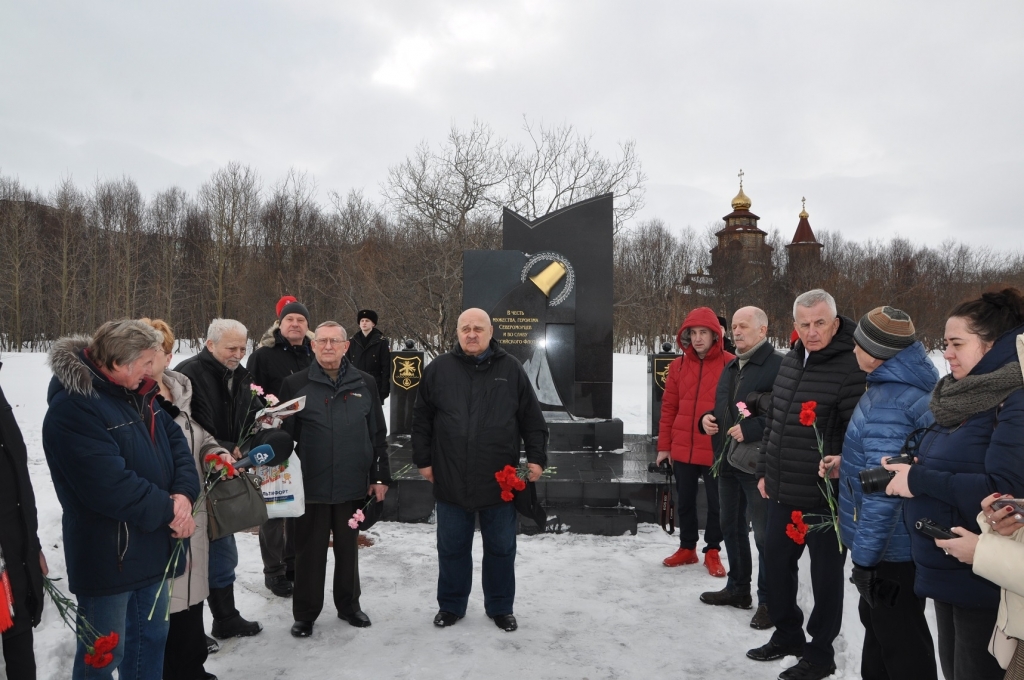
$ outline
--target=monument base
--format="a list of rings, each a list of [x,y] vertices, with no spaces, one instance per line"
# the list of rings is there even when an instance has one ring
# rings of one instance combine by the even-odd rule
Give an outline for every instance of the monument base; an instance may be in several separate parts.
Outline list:
[[[624,429],[622,419],[572,419],[566,413],[544,412],[549,431],[548,451],[574,452],[579,451],[615,451],[623,448],[624,440]]]
[[[626,435],[622,451],[549,451],[549,466],[556,468],[552,474],[544,477],[537,483],[538,499],[549,515],[545,531],[612,535],[636,532],[637,522],[657,522],[659,491],[666,488],[668,481],[664,475],[650,473],[647,466],[657,459],[656,443],[647,435]],[[386,497],[383,519],[387,521],[430,522],[433,514],[434,504],[432,485],[421,478],[415,468],[411,467],[398,474]],[[388,437],[391,470],[396,473],[412,460],[409,436]],[[702,479],[698,485],[697,507],[698,529],[704,529],[706,517],[706,501]],[[540,530],[531,519],[519,516],[522,533],[536,533]]]

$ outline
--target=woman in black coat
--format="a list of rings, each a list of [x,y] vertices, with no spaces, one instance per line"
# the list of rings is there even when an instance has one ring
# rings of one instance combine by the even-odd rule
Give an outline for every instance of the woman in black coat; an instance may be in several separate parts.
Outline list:
[[[3,632],[3,652],[8,680],[34,680],[36,676],[32,628],[39,624],[44,602],[43,582],[46,566],[37,534],[37,519],[34,495],[28,471],[26,448],[11,407],[0,387],[0,543],[10,582],[14,604],[13,626]]]

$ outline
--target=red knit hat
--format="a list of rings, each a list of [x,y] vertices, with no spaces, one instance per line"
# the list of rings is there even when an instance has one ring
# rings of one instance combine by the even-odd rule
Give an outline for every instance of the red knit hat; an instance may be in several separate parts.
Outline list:
[[[293,296],[289,295],[285,295],[277,302],[276,307],[276,314],[279,318],[281,316],[281,312],[284,306],[292,302],[297,302],[297,298]]]

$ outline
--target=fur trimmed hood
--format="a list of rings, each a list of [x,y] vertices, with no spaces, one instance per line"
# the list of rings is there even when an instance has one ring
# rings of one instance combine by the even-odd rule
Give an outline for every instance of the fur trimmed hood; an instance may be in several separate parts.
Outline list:
[[[164,383],[172,395],[172,402],[175,407],[191,416],[191,404],[193,393],[193,389],[192,384],[188,377],[181,373],[168,369],[163,372]]]
[[[272,347],[276,344],[278,335],[276,332],[280,327],[280,321],[278,320],[273,323],[271,327],[267,329],[261,338],[258,346],[265,347]],[[307,330],[306,337],[312,342],[315,336],[314,332],[311,330]]]
[[[98,396],[92,381],[97,376],[91,367],[82,360],[81,353],[91,342],[91,337],[83,335],[74,335],[59,339],[55,342],[48,355],[47,363],[54,375],[68,393],[90,397]]]

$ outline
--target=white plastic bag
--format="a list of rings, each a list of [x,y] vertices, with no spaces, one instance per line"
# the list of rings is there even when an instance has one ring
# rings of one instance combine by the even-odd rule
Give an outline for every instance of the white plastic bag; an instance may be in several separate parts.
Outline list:
[[[256,468],[256,473],[262,480],[261,488],[262,494],[267,505],[268,518],[278,518],[299,517],[304,514],[304,492],[301,467],[299,457],[293,454],[289,459],[287,466],[283,465],[260,466]]]

